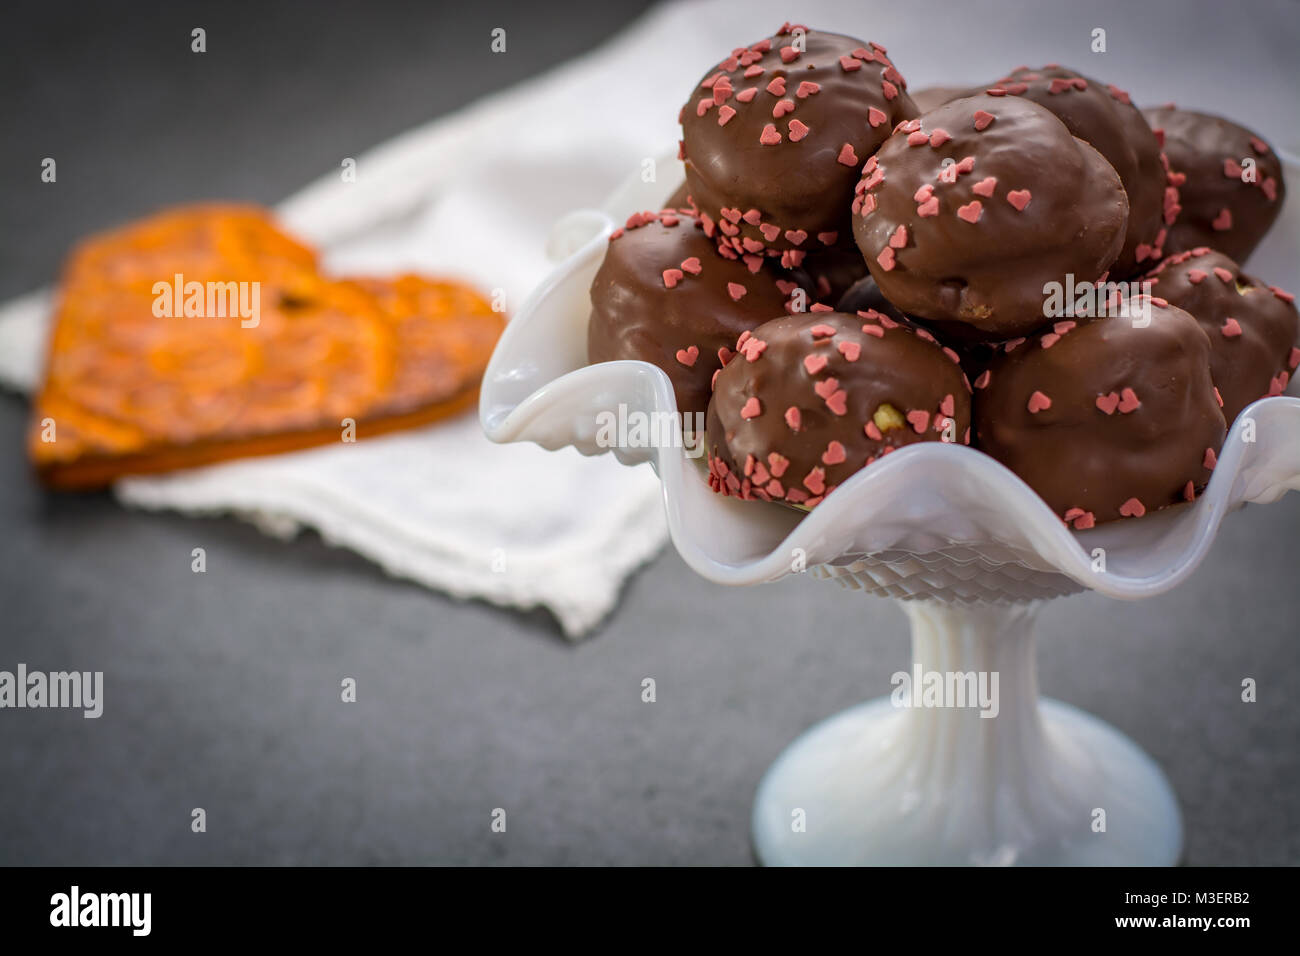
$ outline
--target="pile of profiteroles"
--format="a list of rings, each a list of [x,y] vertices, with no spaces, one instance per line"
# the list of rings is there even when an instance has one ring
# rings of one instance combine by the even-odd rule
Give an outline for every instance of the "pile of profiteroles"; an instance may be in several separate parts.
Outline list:
[[[1251,401],[1282,393],[1300,361],[1294,296],[1244,273],[1238,264],[1260,243],[1285,201],[1281,163],[1264,138],[1222,119],[1172,107],[1140,111],[1125,91],[1060,66],[1022,67],[985,86],[909,94],[903,77],[880,45],[786,23],[774,36],[734,50],[695,85],[680,114],[686,181],[661,210],[636,213],[614,232],[590,293],[589,361],[644,360],[661,368],[672,382],[680,412],[705,414],[710,484],[720,494],[813,508],[851,475],[905,445],[932,440],[971,445],[996,458],[1027,482],[1068,525],[1079,529],[1193,500],[1208,483],[1229,424]]]

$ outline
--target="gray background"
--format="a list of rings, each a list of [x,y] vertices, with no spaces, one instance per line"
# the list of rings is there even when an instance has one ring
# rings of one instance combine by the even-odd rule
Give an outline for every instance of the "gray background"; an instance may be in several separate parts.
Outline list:
[[[907,663],[905,618],[895,606],[804,579],[746,591],[721,589],[694,576],[670,550],[630,581],[619,608],[590,642],[571,647],[545,614],[521,615],[447,598],[385,577],[375,568],[310,536],[285,545],[239,523],[124,512],[106,495],[46,495],[32,481],[21,453],[26,403],[0,395],[0,668],[104,670],[106,714],[96,722],[73,712],[0,711],[0,863],[749,863],[748,806],[761,772],[808,724],[889,688],[887,676]],[[232,11],[203,4],[6,4],[0,37],[1,298],[50,282],[68,245],[83,234],[176,201],[215,196],[274,202],[364,148],[600,42],[636,12],[633,4],[571,3],[558,18],[550,6],[369,4],[327,12],[318,4],[261,3]],[[1041,653],[1042,690],[1104,717],[1138,740],[1165,767],[1184,806],[1189,864],[1294,864],[1300,861],[1296,615],[1300,495],[1232,516],[1203,567],[1178,591],[1136,606],[1080,595],[1047,607]],[[511,54],[489,59],[480,38],[509,15]],[[188,54],[189,29],[208,28],[209,55]],[[58,185],[37,181],[43,156],[58,158]],[[1259,703],[1239,702],[1241,678],[1259,680]],[[492,808],[509,810],[508,834],[489,832]],[[340,703],[339,681],[357,678],[359,702]],[[190,833],[190,808],[207,809],[208,833]],[[208,573],[190,573],[190,550],[207,548]],[[640,681],[657,680],[658,703],[641,703]]]

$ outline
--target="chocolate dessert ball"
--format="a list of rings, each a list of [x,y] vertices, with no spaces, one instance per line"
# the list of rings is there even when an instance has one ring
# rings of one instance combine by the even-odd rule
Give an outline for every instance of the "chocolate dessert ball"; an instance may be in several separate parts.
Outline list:
[[[1095,147],[1117,171],[1129,201],[1129,217],[1123,249],[1109,271],[1112,279],[1126,278],[1151,266],[1161,257],[1166,234],[1163,216],[1167,202],[1176,203],[1176,191],[1167,193],[1166,172],[1161,159],[1159,142],[1141,112],[1132,104],[1128,94],[1116,86],[1104,84],[1052,63],[1039,69],[1020,67],[993,85],[1011,94],[1029,99],[1053,112],[1075,136]]]
[[[713,374],[729,356],[739,334],[787,311],[787,296],[796,286],[762,268],[762,258],[752,257],[753,272],[745,261],[722,258],[696,221],[672,211],[637,213],[611,235],[606,255],[591,287],[592,311],[588,327],[588,358],[591,363],[628,359],[644,360],[663,369],[673,383],[679,411],[704,413],[708,405]]]
[[[1225,418],[1230,425],[1245,406],[1263,397],[1282,394],[1300,361],[1300,322],[1293,295],[1247,275],[1228,256],[1202,247],[1166,258],[1148,277],[1156,295],[1195,317],[1209,338],[1211,376],[1221,398]]]
[[[1008,345],[975,382],[976,442],[980,448],[1007,466],[1033,488],[1059,516],[1078,530],[1123,517],[1135,517],[1196,496],[1208,482],[1227,429],[1210,376],[1210,344],[1195,318],[1155,297],[1148,297],[1149,324],[1118,316],[1057,323],[1048,333]]]
[[[1162,144],[1179,191],[1180,210],[1174,209],[1165,250],[1167,254],[1208,245],[1237,262],[1244,262],[1277,218],[1286,197],[1281,162],[1269,144],[1251,131],[1220,117],[1167,106],[1142,111]]]
[[[862,162],[886,139],[898,121],[917,115],[903,79],[878,44],[786,24],[775,36],[735,50],[697,85],[681,114],[684,137],[681,147],[689,190],[702,212],[706,231],[727,255],[758,253],[779,255],[785,267],[799,266],[805,253],[831,246],[850,232],[849,207]]]
[[[950,102],[916,120],[905,121],[865,166],[853,205],[855,238],[883,295],[905,313],[943,324],[944,332],[970,340],[1006,339],[1044,325],[1045,284],[1073,278],[1076,283],[1093,282],[1109,269],[1124,241],[1128,205],[1118,174],[1096,149],[1071,135],[1059,118],[1025,97],[982,94]]]
[[[910,329],[877,312],[852,314],[818,311],[769,321],[741,337],[734,357],[718,374],[706,426],[711,487],[723,494],[814,507],[841,482],[879,457],[907,444],[925,441],[969,442],[970,388],[951,351],[942,347],[927,332]]]

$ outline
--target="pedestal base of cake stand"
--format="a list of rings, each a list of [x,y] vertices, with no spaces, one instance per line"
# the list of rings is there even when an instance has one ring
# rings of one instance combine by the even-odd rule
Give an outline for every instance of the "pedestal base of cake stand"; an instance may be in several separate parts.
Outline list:
[[[766,773],[757,790],[752,819],[754,848],[763,865],[1175,865],[1182,851],[1182,821],[1176,799],[1162,771],[1137,745],[1107,724],[1067,704],[1038,698],[1034,630],[1041,603],[961,607],[914,599],[903,603],[912,624],[912,679],[935,672],[956,692],[958,681],[946,681],[949,674],[974,674],[959,683],[969,690],[985,675],[985,717],[975,692],[964,703],[951,693],[936,707],[914,686],[911,707],[887,697],[856,706],[811,728],[789,746]]]

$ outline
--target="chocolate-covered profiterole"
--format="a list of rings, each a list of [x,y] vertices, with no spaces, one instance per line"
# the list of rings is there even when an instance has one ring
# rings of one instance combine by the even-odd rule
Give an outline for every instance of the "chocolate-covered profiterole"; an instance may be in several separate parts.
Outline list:
[[[673,384],[680,413],[704,413],[709,401],[712,377],[741,333],[787,311],[787,297],[796,287],[794,282],[777,277],[765,268],[754,274],[744,262],[720,257],[697,222],[670,209],[659,213],[637,213],[612,234],[604,260],[591,286],[592,312],[588,327],[588,362],[631,359],[647,361],[665,371]]]
[[[1245,406],[1263,397],[1281,395],[1300,362],[1300,323],[1293,295],[1242,273],[1240,267],[1224,254],[1201,247],[1168,257],[1147,276],[1156,295],[1195,317],[1211,341],[1210,362],[1211,375],[1221,397],[1225,419],[1231,424]]]
[[[1207,246],[1243,263],[1269,229],[1282,208],[1285,192],[1281,163],[1271,146],[1255,133],[1220,117],[1175,108],[1171,105],[1142,111],[1163,146],[1174,179],[1178,180],[1180,211],[1176,211],[1165,246],[1166,254]]]
[[[970,339],[1010,338],[1044,325],[1045,284],[1072,278],[1079,285],[1102,277],[1122,248],[1127,220],[1127,199],[1115,170],[1093,147],[1074,137],[1056,116],[1027,98],[981,94],[948,103],[919,118],[904,122],[865,166],[853,205],[855,238],[883,295],[907,314],[946,324],[945,331]]]
[[[1046,334],[1008,345],[975,382],[976,444],[1027,482],[1065,522],[1080,530],[1123,517],[1137,517],[1177,502],[1193,499],[1207,484],[1227,429],[1210,376],[1210,344],[1195,318],[1151,296],[1148,325],[1118,316],[1074,322],[1062,321]]]
[[[879,313],[850,314],[816,311],[775,319],[740,337],[736,355],[718,374],[706,424],[710,486],[723,494],[813,507],[853,473],[903,445],[924,441],[969,442],[970,388],[951,351],[940,346],[928,332],[912,330]]]
[[[1128,93],[1113,85],[1104,84],[1054,63],[1040,68],[1021,67],[996,82],[993,88],[1003,89],[1009,94],[1027,98],[1052,111],[1074,135],[1096,148],[1117,171],[1128,198],[1129,216],[1124,244],[1110,271],[1110,279],[1123,279],[1152,266],[1161,256],[1166,234],[1163,214],[1177,204],[1177,189],[1167,182],[1158,140],[1139,109],[1131,103]]]
[[[806,252],[835,245],[850,229],[849,207],[861,163],[882,144],[898,121],[917,115],[904,81],[880,45],[787,24],[775,36],[735,50],[696,86],[680,115],[684,135],[681,147],[689,190],[701,210],[707,234],[716,239],[724,255],[776,254],[784,267],[798,266]]]

